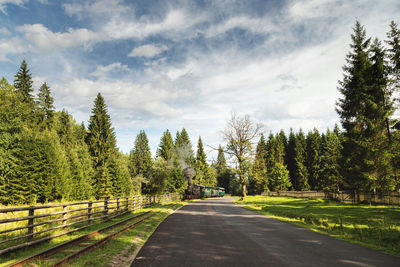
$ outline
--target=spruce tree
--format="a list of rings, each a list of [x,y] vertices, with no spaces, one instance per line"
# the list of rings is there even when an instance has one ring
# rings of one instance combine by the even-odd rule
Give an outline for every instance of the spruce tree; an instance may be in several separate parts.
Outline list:
[[[15,76],[14,85],[16,92],[20,95],[22,103],[27,103],[32,105],[33,107],[33,103],[34,103],[32,94],[33,90],[32,84],[33,84],[32,76],[29,72],[26,61],[24,59],[22,62],[19,70]]]
[[[171,161],[172,161],[175,156],[175,148],[173,140],[171,135],[168,129],[163,133],[163,137],[162,135],[159,146],[157,151],[156,154],[157,157],[161,157],[162,158],[166,161],[172,163]]]
[[[264,135],[262,134],[256,148],[256,153],[254,162],[252,170],[251,180],[252,186],[249,186],[249,192],[254,191],[255,194],[260,194],[266,190],[268,190],[268,183],[269,185],[266,161],[267,159],[267,145],[265,141]],[[271,134],[270,137],[271,139]]]
[[[189,136],[185,128],[183,128],[181,132],[177,132],[177,136],[175,142],[176,154],[181,163],[183,162],[188,165],[193,165],[195,160],[194,159],[194,154]]]
[[[321,157],[320,152],[321,154],[321,138],[319,133],[317,129],[312,130],[314,131],[309,131],[306,138],[306,154],[307,152],[306,160],[306,164],[309,176],[309,184],[311,189],[315,191],[318,187],[320,176],[319,178],[320,171]]]
[[[223,149],[221,145],[219,145],[218,150],[217,160],[215,164],[215,168],[217,172],[217,186],[226,188],[225,189],[227,193],[229,189],[231,181],[231,172],[229,171]]]
[[[328,129],[325,135],[321,136],[321,160],[320,179],[317,188],[321,190],[333,192],[339,192],[343,184],[343,180],[342,176],[340,172],[340,163],[341,153],[342,147],[339,135],[334,130],[333,132]]]
[[[45,124],[46,128],[50,129],[51,126],[53,121],[54,113],[54,104],[53,106],[54,101],[53,97],[51,95],[50,89],[47,84],[45,81],[39,89],[38,100],[37,100],[40,111],[40,121]]]
[[[116,140],[114,130],[112,127],[111,122],[104,99],[99,92],[94,102],[94,106],[92,110],[92,114],[89,121],[87,139],[87,143],[89,147],[89,150],[92,156],[95,170],[95,179],[96,189],[95,194],[97,198],[109,196],[111,192],[111,181],[108,172],[108,162],[116,151]]]
[[[350,188],[356,191],[365,189],[369,183],[368,175],[372,170],[368,160],[368,156],[370,149],[367,144],[365,134],[368,126],[368,122],[365,118],[368,101],[368,78],[371,65],[368,52],[369,52],[370,38],[366,38],[366,31],[357,20],[354,30],[354,32],[351,36],[352,39],[351,50],[346,57],[347,64],[343,67],[344,73],[343,80],[339,82],[339,90],[342,95],[337,104],[336,110],[339,115],[344,132],[343,131],[342,172],[344,177]]]
[[[380,43],[377,39],[370,46],[370,39],[367,39],[365,30],[357,20],[352,37],[351,51],[347,56],[347,65],[343,68],[345,72],[343,81],[341,81],[339,89],[343,96],[339,101],[337,109],[344,130],[343,153],[343,177],[354,191],[367,190],[389,190],[393,186],[390,182],[392,174],[390,149],[388,141],[391,137],[389,125],[390,117],[393,112],[391,101],[391,92],[388,88],[387,72],[384,60],[385,55]]]
[[[392,88],[395,89],[400,87],[400,29],[399,29],[397,24],[393,21],[391,21],[390,26],[390,30],[387,34],[388,41],[387,39],[386,43],[390,46],[389,47],[387,51],[387,56],[389,64],[389,68],[388,69],[389,71],[390,85],[392,85]]]
[[[196,171],[196,179],[199,184],[200,184],[205,181],[202,181],[208,178],[206,176],[208,169],[208,164],[206,160],[206,154],[205,154],[203,145],[201,137],[199,137],[197,146],[196,159],[195,167]]]
[[[129,168],[131,176],[133,180],[141,180],[136,182],[140,182],[141,186],[141,191],[148,194],[150,189],[148,183],[150,178],[153,161],[150,150],[149,143],[147,136],[144,130],[141,130],[136,137],[134,147],[130,152],[129,163]]]
[[[285,150],[286,154],[286,163],[289,174],[290,180],[292,185],[292,189],[294,189],[294,185],[296,184],[295,179],[296,173],[295,175],[296,170],[295,155],[296,135],[294,133],[292,129],[290,129],[290,132],[288,142]]]
[[[306,165],[306,142],[304,134],[301,128],[299,132],[296,136],[294,151],[294,160],[295,164],[294,169],[294,175],[293,179],[294,183],[293,185],[296,191],[309,190],[310,188],[308,182],[308,173]]]

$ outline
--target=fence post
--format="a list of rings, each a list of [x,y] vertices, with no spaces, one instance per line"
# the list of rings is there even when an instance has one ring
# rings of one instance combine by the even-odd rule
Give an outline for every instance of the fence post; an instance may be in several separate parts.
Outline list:
[[[117,198],[117,214],[119,214],[120,210],[119,198]]]
[[[109,197],[106,197],[104,201],[104,215],[107,216],[108,212],[108,203]]]
[[[64,228],[67,222],[67,214],[66,209],[67,211],[67,206],[65,205],[63,205],[63,218],[62,223],[64,226]]]
[[[34,225],[34,218],[29,218],[28,221],[28,226],[29,226],[28,230],[28,234],[33,234],[34,230],[33,223]],[[34,215],[34,206],[30,206],[29,212],[28,216],[31,217],[35,216]],[[33,235],[27,237],[28,241],[31,241],[33,239]]]
[[[129,197],[126,197],[126,203],[125,204],[127,212],[129,208],[128,209]]]
[[[92,222],[91,221],[91,217],[92,207],[92,201],[89,201],[88,204],[88,223]]]

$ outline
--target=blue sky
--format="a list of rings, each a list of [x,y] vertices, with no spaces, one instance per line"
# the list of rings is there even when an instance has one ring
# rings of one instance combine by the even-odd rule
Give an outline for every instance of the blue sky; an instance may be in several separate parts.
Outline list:
[[[50,85],[58,111],[64,108],[79,122],[83,121],[87,124],[95,96],[100,91],[105,98],[117,136],[118,145],[123,152],[129,152],[140,129],[145,129],[154,154],[163,132],[168,129],[173,133],[186,127],[195,146],[200,135],[204,143],[213,146],[223,142],[220,131],[224,129],[231,112],[250,115],[254,121],[263,123],[265,132],[303,128],[306,132],[315,127],[322,131],[338,122],[334,107],[339,95],[337,90],[350,40],[350,33],[357,18],[366,27],[368,35],[384,39],[391,19],[400,24],[400,2],[396,0],[363,0],[241,1],[222,0],[218,1],[122,1],[114,0],[92,1],[0,0],[0,75],[12,82],[22,60],[26,59],[33,75],[36,89],[45,81]],[[209,159],[215,154],[210,152]]]

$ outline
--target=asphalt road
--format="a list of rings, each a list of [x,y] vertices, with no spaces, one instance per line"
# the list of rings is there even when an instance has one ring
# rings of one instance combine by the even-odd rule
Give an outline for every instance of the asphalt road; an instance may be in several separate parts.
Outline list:
[[[366,266],[395,266],[400,267],[400,258],[395,257],[360,246],[341,241],[297,226],[248,211],[233,204],[231,199],[226,198],[201,201],[187,205],[168,217],[158,228],[139,252],[132,266],[267,266]]]

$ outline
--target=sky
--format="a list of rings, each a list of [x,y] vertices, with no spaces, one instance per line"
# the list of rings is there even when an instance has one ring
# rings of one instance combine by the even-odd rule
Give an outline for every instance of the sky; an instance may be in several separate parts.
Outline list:
[[[384,40],[391,20],[400,23],[400,0],[277,0],[163,1],[144,0],[130,1],[109,0],[89,1],[27,0],[0,0],[0,74],[11,83],[23,59],[27,61],[33,77],[36,91],[44,81],[50,86],[57,110],[66,109],[78,123],[83,122],[87,125],[96,95],[99,91],[105,99],[121,151],[127,153],[133,148],[135,137],[142,128],[146,132],[154,155],[163,132],[168,128],[174,137],[176,132],[185,127],[195,148],[199,136],[201,136],[210,160],[216,157],[211,148],[223,143],[221,132],[233,111],[239,115],[249,115],[253,121],[262,123],[266,134],[282,129],[288,133],[290,128],[325,131],[340,122],[335,111],[335,103],[340,96],[337,87],[343,76],[342,70],[351,39],[350,35],[357,19],[366,27],[367,35]]]

